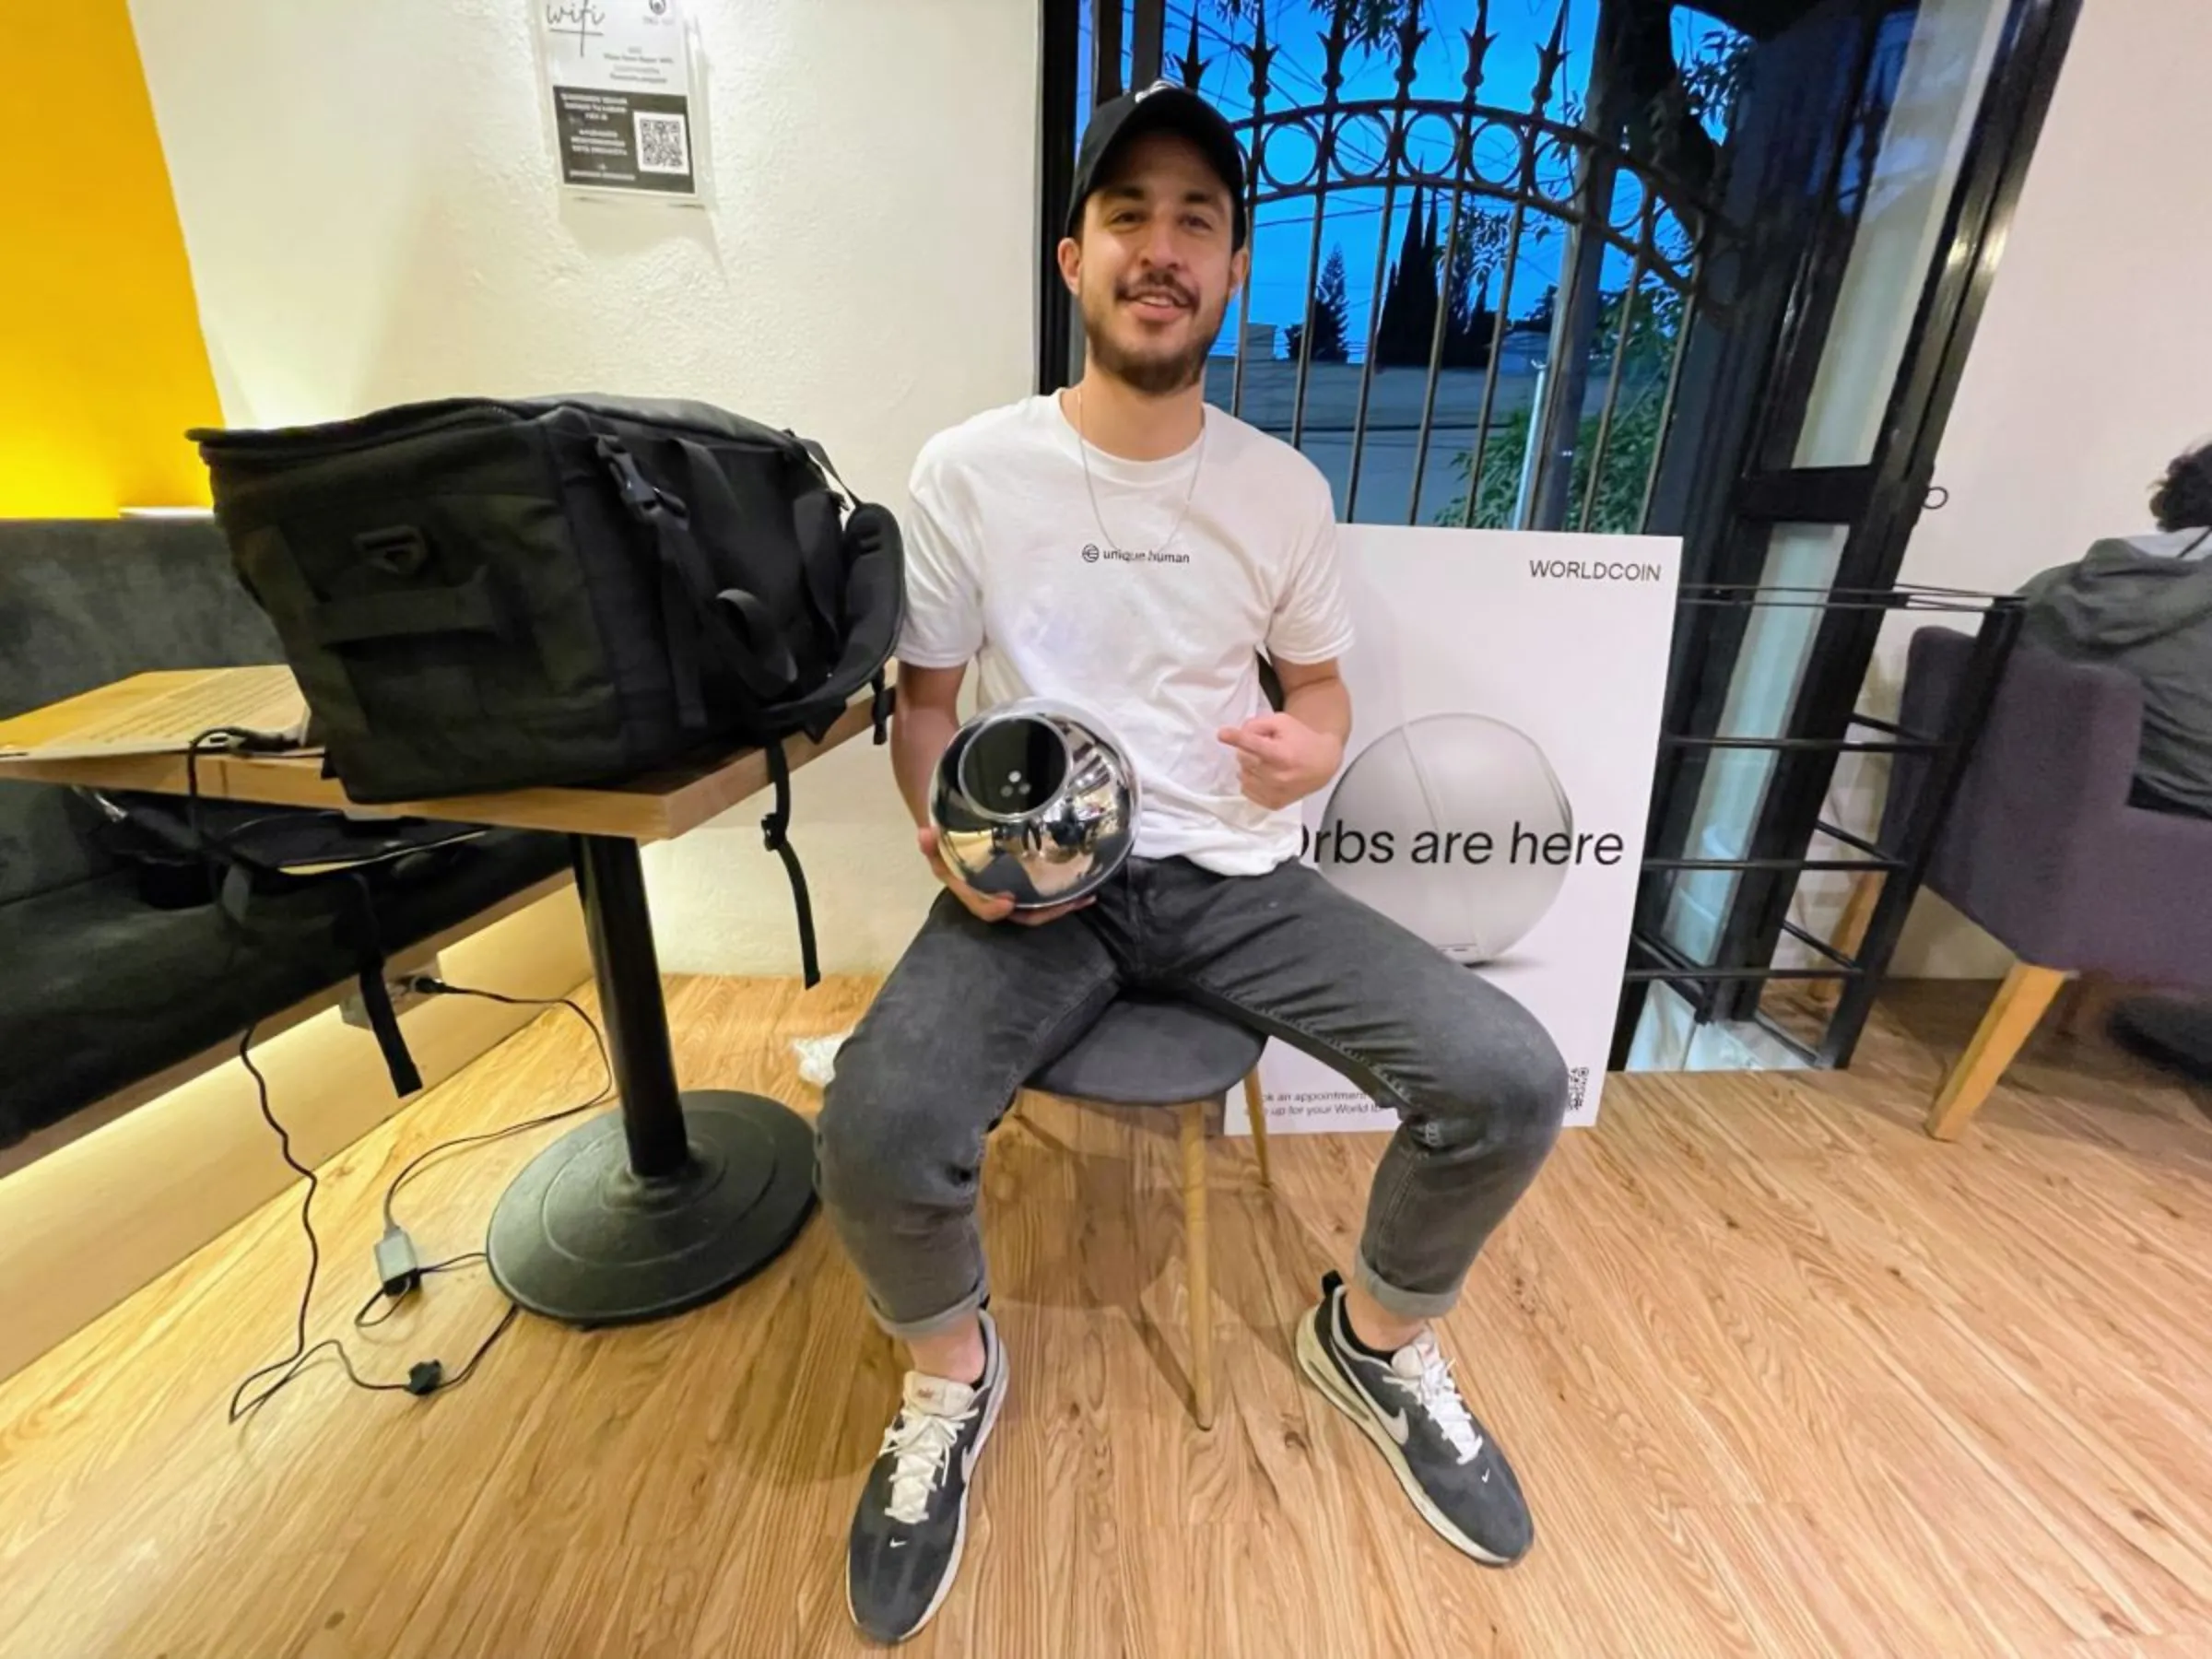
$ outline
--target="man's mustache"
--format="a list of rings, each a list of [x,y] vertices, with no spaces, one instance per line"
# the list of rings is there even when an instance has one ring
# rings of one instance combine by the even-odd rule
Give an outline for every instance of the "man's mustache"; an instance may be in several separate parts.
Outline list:
[[[1179,284],[1166,278],[1153,278],[1138,284],[1116,286],[1116,299],[1129,303],[1154,295],[1169,298],[1187,309],[1195,309],[1197,297]]]

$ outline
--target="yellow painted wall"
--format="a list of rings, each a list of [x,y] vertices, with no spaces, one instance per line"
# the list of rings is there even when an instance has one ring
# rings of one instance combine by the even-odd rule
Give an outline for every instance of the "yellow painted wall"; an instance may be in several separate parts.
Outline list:
[[[182,431],[219,418],[219,406],[201,332],[184,246],[124,0],[0,1],[6,27],[11,165],[0,194],[0,517],[110,515],[123,506],[205,505],[205,471]]]

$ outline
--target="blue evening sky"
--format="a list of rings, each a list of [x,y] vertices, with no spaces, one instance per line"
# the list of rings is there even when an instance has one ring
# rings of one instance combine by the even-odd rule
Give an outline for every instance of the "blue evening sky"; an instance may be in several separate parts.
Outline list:
[[[1251,309],[1254,321],[1282,326],[1300,320],[1312,277],[1309,271],[1314,209],[1311,196],[1262,206],[1255,239]],[[1252,17],[1230,17],[1219,0],[1167,0],[1167,75],[1178,80],[1195,6],[1204,70],[1199,88],[1233,121],[1250,117],[1251,63],[1236,47],[1253,40]],[[1528,109],[1542,51],[1559,17],[1559,0],[1490,0],[1488,24],[1496,38],[1488,56],[1480,99],[1485,105]],[[1385,196],[1374,188],[1343,190],[1329,194],[1319,254],[1324,262],[1332,245],[1343,249],[1354,357],[1364,353]],[[1266,0],[1269,41],[1277,50],[1270,68],[1269,112],[1321,103],[1326,17],[1308,0]],[[1430,34],[1420,52],[1412,92],[1417,99],[1458,100],[1466,64],[1465,34],[1476,19],[1477,0],[1428,0],[1424,20]],[[1555,281],[1565,241],[1561,228],[1534,213],[1527,217],[1509,314],[1525,315]],[[1566,58],[1548,110],[1555,121],[1585,87],[1598,0],[1567,0]],[[1395,41],[1371,52],[1353,47],[1347,57],[1342,98],[1348,102],[1395,96]],[[1347,159],[1379,157],[1382,139],[1371,122],[1341,129],[1340,145]],[[1409,190],[1399,190],[1394,200],[1384,269],[1404,237],[1412,206]],[[1434,120],[1415,124],[1412,141],[1443,159],[1446,132]],[[1284,135],[1280,168],[1303,167],[1312,141]],[[1678,41],[1718,26],[1677,14]],[[1495,139],[1477,147],[1477,157],[1511,158],[1512,147]],[[1615,206],[1617,221],[1634,213],[1635,198],[1626,185]],[[1233,310],[1217,350],[1234,352],[1237,321]],[[1082,76],[1080,119],[1088,117],[1089,75]],[[1086,6],[1081,52],[1087,65],[1091,47]],[[1607,279],[1624,281],[1628,262],[1618,258]]]

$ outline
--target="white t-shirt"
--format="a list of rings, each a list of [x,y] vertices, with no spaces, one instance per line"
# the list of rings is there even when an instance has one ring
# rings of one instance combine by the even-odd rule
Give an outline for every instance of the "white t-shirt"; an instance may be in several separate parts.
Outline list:
[[[1298,854],[1300,819],[1296,807],[1269,811],[1242,795],[1237,758],[1217,734],[1266,711],[1255,653],[1306,665],[1341,656],[1353,635],[1336,575],[1335,505],[1325,478],[1296,450],[1212,406],[1202,440],[1181,454],[1159,462],[1131,462],[1088,449],[1095,512],[1077,433],[1053,396],[1036,396],[982,415],[933,439],[921,453],[910,487],[914,509],[904,523],[909,613],[897,657],[915,666],[947,668],[978,662],[982,708],[1030,696],[1052,698],[1092,713],[1135,763],[1143,801],[1134,852],[1148,860],[1181,856],[1224,876],[1260,875]]]

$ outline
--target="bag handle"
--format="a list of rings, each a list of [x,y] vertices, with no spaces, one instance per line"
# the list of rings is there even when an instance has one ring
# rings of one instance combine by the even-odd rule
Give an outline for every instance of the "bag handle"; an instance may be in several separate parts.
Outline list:
[[[838,617],[842,595],[845,559],[843,528],[837,497],[826,489],[806,491],[792,503],[793,522],[800,552],[803,587],[824,648],[832,647],[842,636]]]
[[[731,535],[738,534],[744,522],[743,511],[726,477],[705,445],[681,438],[675,442],[683,456],[690,487],[686,531],[689,559],[696,566],[700,588],[712,592],[712,601],[723,608],[719,618],[737,637],[738,650],[729,664],[757,698],[769,701],[786,695],[800,678],[797,663],[773,616],[755,593],[735,585],[715,588],[717,578],[690,528],[702,510],[719,517]]]
[[[595,440],[595,452],[613,476],[624,505],[637,521],[653,530],[660,566],[663,614],[680,719],[686,730],[704,731],[709,724],[704,697],[705,658],[709,652],[759,700],[771,701],[788,688],[796,672],[788,651],[764,624],[767,610],[754,595],[735,588],[716,592],[710,569],[693,534],[686,502],[648,481],[623,442],[609,434]]]
[[[480,568],[463,582],[450,586],[393,591],[324,601],[314,606],[309,621],[316,644],[328,647],[388,640],[454,634],[487,634],[504,638],[510,630],[494,595],[488,571]]]
[[[884,688],[882,666],[894,651],[905,612],[902,544],[897,522],[881,505],[865,504],[855,510],[844,526],[842,543],[847,561],[842,609],[845,616],[844,652],[823,683],[776,711],[782,724],[820,740],[863,686],[875,687],[877,741],[881,741],[889,712],[888,695]]]
[[[822,476],[824,490],[802,495],[794,505],[809,599],[827,642],[836,641],[841,633],[839,618],[846,563],[845,520],[835,497],[841,496],[845,509],[857,514],[865,503],[841,477],[822,444],[787,430],[784,435],[796,444]]]
[[[838,473],[824,446],[815,440],[804,438],[786,429],[784,435],[797,444],[814,463],[825,477],[844,497],[850,505],[857,509],[862,503],[861,499],[845,482]]]

